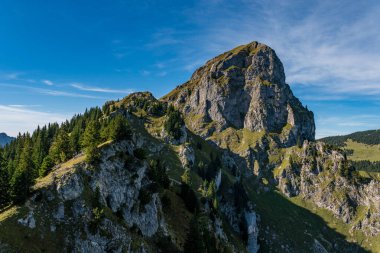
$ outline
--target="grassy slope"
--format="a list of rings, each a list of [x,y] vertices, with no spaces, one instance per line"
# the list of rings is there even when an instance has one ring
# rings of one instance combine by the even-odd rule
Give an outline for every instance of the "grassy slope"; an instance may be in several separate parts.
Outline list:
[[[368,160],[372,162],[376,161],[380,161],[380,144],[378,145],[370,145],[353,141],[350,139],[345,142],[346,146],[343,148],[351,150],[350,149],[354,151],[353,154],[348,157],[350,159],[355,161],[364,160]]]

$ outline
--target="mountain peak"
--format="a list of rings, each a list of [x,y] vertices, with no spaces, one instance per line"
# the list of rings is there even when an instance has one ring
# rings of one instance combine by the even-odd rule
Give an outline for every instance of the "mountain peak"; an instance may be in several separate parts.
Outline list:
[[[189,81],[180,86],[162,99],[178,106],[190,118],[197,133],[204,132],[204,126],[209,127],[204,135],[210,135],[215,132],[220,132],[229,127],[240,129],[244,128],[253,131],[262,131],[279,133],[287,128],[286,139],[282,142],[286,145],[294,145],[297,141],[314,140],[315,128],[313,113],[305,108],[293,94],[289,86],[285,81],[285,75],[283,65],[273,49],[266,45],[256,42],[251,43],[237,47],[210,60],[204,65],[196,70]]]

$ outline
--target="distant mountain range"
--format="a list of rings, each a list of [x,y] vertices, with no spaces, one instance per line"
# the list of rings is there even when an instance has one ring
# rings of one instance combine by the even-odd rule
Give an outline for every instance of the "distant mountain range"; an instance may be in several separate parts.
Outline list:
[[[13,137],[8,136],[6,133],[0,133],[0,147],[2,147],[9,143],[10,142],[15,138]]]

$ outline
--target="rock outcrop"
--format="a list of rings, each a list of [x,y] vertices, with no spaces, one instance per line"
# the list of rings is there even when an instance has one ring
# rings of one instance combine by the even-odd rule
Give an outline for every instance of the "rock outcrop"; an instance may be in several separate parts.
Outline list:
[[[298,196],[313,203],[317,206],[331,211],[337,217],[346,223],[351,225],[352,229],[359,229],[366,234],[370,236],[374,236],[380,234],[380,182],[373,180],[369,182],[360,182],[360,178],[341,152],[330,148],[322,142],[305,142],[301,150],[289,152],[280,165],[275,170],[276,179],[278,180],[280,190],[289,197]]]
[[[275,51],[263,44],[252,42],[252,43],[238,47],[219,56],[209,61],[203,66],[196,70],[188,82],[180,86],[163,98],[163,100],[174,104],[181,109],[188,120],[188,126],[196,132],[204,136],[210,136],[214,131],[219,132],[229,127],[240,129],[245,128],[251,131],[263,131],[279,133],[285,128],[288,130],[283,141],[284,145],[291,146],[304,140],[314,140],[315,129],[313,113],[303,106],[299,100],[294,96],[289,86],[285,81],[284,68]]]

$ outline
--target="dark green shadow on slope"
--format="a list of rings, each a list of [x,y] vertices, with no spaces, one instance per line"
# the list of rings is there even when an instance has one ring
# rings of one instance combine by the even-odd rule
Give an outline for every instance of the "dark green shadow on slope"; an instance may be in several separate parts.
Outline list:
[[[315,238],[329,253],[338,252],[354,252],[358,253],[371,252],[352,242],[348,242],[346,236],[329,227],[321,217],[304,208],[293,203],[287,198],[278,192],[271,190],[264,192],[257,193],[252,185],[247,180],[246,185],[251,198],[255,204],[255,209],[260,216],[260,220],[259,227],[260,227],[259,242],[261,247],[259,252],[286,252],[286,246],[294,252],[314,252],[313,247],[315,243]]]

